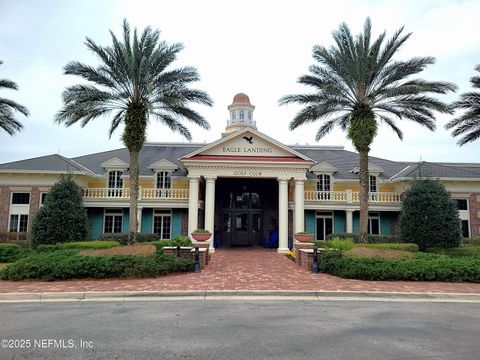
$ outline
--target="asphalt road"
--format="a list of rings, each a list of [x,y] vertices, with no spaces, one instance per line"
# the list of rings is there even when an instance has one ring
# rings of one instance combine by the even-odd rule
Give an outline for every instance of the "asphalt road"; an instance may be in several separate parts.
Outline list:
[[[240,359],[430,359],[467,360],[480,358],[480,303],[377,302],[359,301],[284,301],[272,300],[250,301],[241,300],[177,301],[91,302],[23,303],[0,303],[0,339],[12,340],[0,347],[0,359]]]

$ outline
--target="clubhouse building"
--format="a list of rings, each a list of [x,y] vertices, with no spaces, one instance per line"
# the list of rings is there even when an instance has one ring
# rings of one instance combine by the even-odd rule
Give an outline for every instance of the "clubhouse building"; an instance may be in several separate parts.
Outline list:
[[[229,117],[225,131],[220,139],[209,144],[179,143],[146,143],[140,154],[140,182],[138,216],[138,231],[145,233],[157,233],[163,240],[189,234],[198,228],[208,229],[215,235],[210,247],[261,246],[267,239],[278,241],[278,252],[285,252],[292,247],[293,233],[304,231],[313,232],[316,239],[324,239],[330,233],[359,233],[359,199],[358,154],[336,146],[286,145],[257,130],[253,114],[255,109],[246,94],[236,94],[229,108]],[[129,155],[126,148],[72,158],[67,158],[57,154],[0,164],[0,232],[27,232],[31,229],[32,218],[41,206],[49,189],[62,173],[72,173],[83,190],[83,200],[88,212],[91,239],[95,239],[105,233],[128,232],[129,206]],[[458,204],[463,237],[475,237],[480,235],[480,164],[416,162],[401,162],[369,157],[369,213],[368,226],[370,234],[387,235],[398,235],[398,221],[404,192],[415,177],[424,176],[441,180]]]

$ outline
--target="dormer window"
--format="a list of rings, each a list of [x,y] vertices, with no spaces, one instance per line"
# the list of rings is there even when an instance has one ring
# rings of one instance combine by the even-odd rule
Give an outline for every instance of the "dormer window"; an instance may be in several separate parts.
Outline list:
[[[330,192],[331,190],[331,176],[326,174],[320,174],[319,176],[318,174],[317,191],[322,192]]]
[[[377,191],[377,177],[372,175],[370,175],[369,178],[369,192],[372,193],[376,193]]]
[[[124,174],[122,173],[124,172],[116,170],[114,171],[109,171],[108,176],[108,188],[113,189],[118,189],[123,187],[123,179],[120,177]]]
[[[156,184],[156,188],[159,189],[171,189],[171,172],[163,171],[159,171],[158,173],[157,171]]]

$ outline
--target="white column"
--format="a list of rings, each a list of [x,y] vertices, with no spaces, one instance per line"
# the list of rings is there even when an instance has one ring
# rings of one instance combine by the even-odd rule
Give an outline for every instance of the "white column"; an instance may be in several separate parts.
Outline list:
[[[301,232],[305,231],[304,230],[304,179],[295,179],[295,188],[294,199],[295,203],[294,220],[294,233]]]
[[[289,251],[288,244],[288,179],[278,178],[279,186],[279,246],[277,251],[281,253],[285,253]]]
[[[142,214],[142,209],[143,208],[139,207],[137,209],[137,232],[141,233]]]
[[[210,251],[214,251],[214,226],[215,204],[215,183],[216,177],[205,177],[206,183],[205,206],[205,229],[211,232],[212,236],[210,239]]]
[[[346,232],[349,233],[353,233],[353,210],[345,210],[346,214]]]
[[[189,177],[189,197],[188,220],[188,236],[197,229],[198,225],[198,207],[199,203],[198,199],[199,187],[199,177]]]

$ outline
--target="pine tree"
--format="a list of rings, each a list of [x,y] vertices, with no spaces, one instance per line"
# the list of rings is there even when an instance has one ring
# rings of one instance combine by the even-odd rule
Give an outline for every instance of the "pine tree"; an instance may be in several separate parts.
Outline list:
[[[416,243],[419,247],[421,251],[426,251],[430,247],[439,247],[446,248],[457,247],[460,243],[461,235],[459,223],[460,223],[458,210],[456,205],[443,185],[437,181],[429,179],[420,179],[414,181],[411,186],[406,192],[402,207],[402,214],[400,218],[400,226],[401,238],[402,242]]]
[[[86,239],[88,231],[87,221],[88,221],[86,209],[83,207],[81,189],[70,174],[61,176],[58,182],[53,185],[46,197],[43,205],[35,216],[32,226],[32,241],[34,245],[43,244],[53,244],[67,242],[82,241]]]

